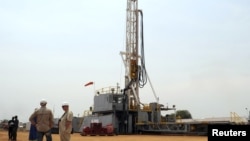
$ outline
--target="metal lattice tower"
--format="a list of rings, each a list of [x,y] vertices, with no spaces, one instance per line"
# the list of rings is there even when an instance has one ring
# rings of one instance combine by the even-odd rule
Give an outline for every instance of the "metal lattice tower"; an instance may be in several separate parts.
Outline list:
[[[139,101],[139,95],[138,76],[138,56],[139,58],[138,49],[138,1],[136,0],[127,0],[127,4],[126,23],[126,51],[125,53],[121,53],[123,61],[125,66],[125,86],[126,86],[130,85],[130,89],[126,93],[128,97],[128,103],[129,109],[132,109],[138,106],[140,102]]]

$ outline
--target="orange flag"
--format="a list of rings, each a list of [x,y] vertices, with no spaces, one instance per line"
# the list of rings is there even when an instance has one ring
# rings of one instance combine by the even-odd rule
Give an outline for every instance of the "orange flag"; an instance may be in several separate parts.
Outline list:
[[[91,85],[93,85],[95,83],[91,81],[92,82],[89,82],[84,85],[85,87]]]

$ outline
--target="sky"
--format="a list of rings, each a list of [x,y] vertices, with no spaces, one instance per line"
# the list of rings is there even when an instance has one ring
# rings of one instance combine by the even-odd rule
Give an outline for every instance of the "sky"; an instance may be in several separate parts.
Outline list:
[[[125,51],[126,42],[126,0],[73,0],[69,1],[63,0],[13,0],[9,1],[3,0],[0,4],[0,94],[1,98],[0,107],[0,120],[8,119],[17,114],[21,122],[26,122],[36,107],[40,107],[39,102],[44,98],[48,102],[47,107],[53,111],[55,118],[60,117],[63,113],[61,106],[62,102],[66,101],[70,103],[70,108],[75,116],[81,117],[86,109],[93,105],[94,92],[100,88],[119,85],[123,89],[125,69],[119,51]],[[156,102],[153,90],[159,99],[159,103],[171,107],[176,104],[177,110],[188,110],[195,119],[210,117],[229,117],[231,112],[235,112],[240,116],[247,117],[250,107],[250,0],[155,0],[138,0],[138,6],[143,12],[145,65],[152,87],[149,82],[139,90],[139,96],[142,103]],[[83,86],[92,80],[95,85]]]

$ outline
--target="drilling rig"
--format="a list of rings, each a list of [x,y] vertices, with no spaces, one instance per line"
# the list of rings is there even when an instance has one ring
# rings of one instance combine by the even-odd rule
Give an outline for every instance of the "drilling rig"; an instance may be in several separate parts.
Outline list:
[[[170,133],[191,133],[206,134],[206,124],[188,123],[176,122],[175,120],[170,122],[167,117],[161,115],[161,111],[176,110],[175,106],[170,108],[163,105],[159,104],[159,100],[156,95],[153,88],[147,73],[145,65],[144,51],[143,26],[143,14],[142,10],[138,9],[138,0],[127,0],[126,19],[126,51],[120,53],[125,69],[125,85],[123,89],[118,85],[99,89],[95,92],[94,101],[94,105],[91,109],[92,114],[85,116],[80,129],[81,135],[103,135],[126,134],[151,133],[161,134]],[[141,103],[139,95],[139,89],[144,87],[148,81],[149,82],[156,101],[148,104]]]
[[[91,109],[91,115],[85,116],[83,121],[82,128],[80,128],[81,135],[120,134],[131,134],[135,133],[142,132],[147,125],[154,123],[160,123],[161,117],[160,110],[163,109],[168,110],[172,110],[176,107],[170,108],[162,108],[163,106],[158,103],[158,99],[155,94],[154,90],[152,89],[155,97],[157,101],[149,104],[144,104],[140,102],[139,89],[144,87],[148,81],[151,83],[149,79],[146,71],[144,53],[143,25],[143,11],[138,9],[138,0],[127,0],[126,23],[126,52],[120,52],[121,57],[123,61],[125,69],[125,85],[122,90],[119,86],[102,88],[102,89],[96,91],[96,95],[94,97],[94,105]],[[111,132],[110,127],[113,127]],[[109,130],[109,133],[106,131]],[[149,127],[146,128],[150,129]]]

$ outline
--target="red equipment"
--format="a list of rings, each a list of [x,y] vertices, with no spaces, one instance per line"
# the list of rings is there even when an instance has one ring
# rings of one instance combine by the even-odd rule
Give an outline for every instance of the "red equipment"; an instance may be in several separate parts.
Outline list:
[[[107,125],[103,127],[102,128],[102,123],[92,123],[91,122],[90,127],[84,127],[82,132],[81,135],[84,136],[90,135],[91,136],[97,136],[95,135],[103,136],[107,135],[112,136],[114,135],[114,130],[113,125]]]

